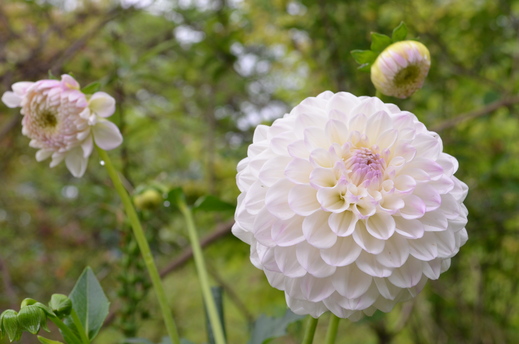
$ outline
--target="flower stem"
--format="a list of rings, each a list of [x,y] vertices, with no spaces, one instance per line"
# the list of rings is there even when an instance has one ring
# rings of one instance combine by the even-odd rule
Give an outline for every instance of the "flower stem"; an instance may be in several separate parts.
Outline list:
[[[148,243],[134,207],[131,200],[120,179],[107,153],[98,147],[96,147],[99,155],[105,166],[117,192],[122,200],[125,210],[132,227],[133,231],[135,237],[142,255],[153,285],[162,313],[168,334],[173,344],[179,344],[180,340],[176,326],[170,310],[167,304],[167,301],[163,286]]]
[[[325,344],[334,344],[336,339],[339,321],[341,319],[332,313],[331,316],[328,329],[326,335]]]
[[[309,315],[309,319],[307,321],[305,335],[302,344],[312,344],[314,338],[315,332],[319,318],[314,318],[310,316]]]
[[[382,99],[384,95],[377,89],[376,92],[375,96],[379,98],[380,99]]]
[[[88,338],[86,332],[85,334],[85,329],[78,316],[76,311],[73,309],[72,308],[71,317],[78,331],[80,338],[83,343],[88,344],[90,343],[90,340]]]
[[[223,328],[218,314],[216,305],[211,292],[209,282],[208,275],[203,256],[202,251],[191,211],[183,200],[179,199],[178,206],[186,221],[193,252],[194,259],[199,280],[211,325],[216,344],[224,344],[225,340],[223,332]]]
[[[58,317],[54,316],[49,316],[48,319],[52,321],[61,331],[64,338],[66,337],[67,339],[72,341],[70,343],[66,342],[69,344],[88,344],[91,342],[87,341],[86,343],[81,340],[74,334],[70,328],[61,321]]]

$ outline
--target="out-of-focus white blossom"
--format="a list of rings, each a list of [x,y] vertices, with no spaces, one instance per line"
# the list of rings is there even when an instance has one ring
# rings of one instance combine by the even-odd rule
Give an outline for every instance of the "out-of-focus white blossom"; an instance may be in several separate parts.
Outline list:
[[[69,75],[63,75],[61,80],[42,80],[35,82],[20,82],[13,84],[12,91],[8,91],[3,94],[2,101],[10,108],[21,107],[22,121],[22,133],[31,139],[29,146],[39,149],[35,157],[39,161],[51,158],[50,166],[54,167],[64,160],[69,171],[76,177],[81,177],[85,172],[94,143],[103,149],[108,150],[118,147],[122,142],[121,133],[115,124],[105,119],[113,114],[115,110],[115,99],[103,92],[97,92],[90,96],[83,94],[77,81]]]
[[[377,90],[379,90],[382,94],[399,98],[407,98],[422,87],[429,70],[431,62],[429,50],[421,43],[416,41],[400,41],[389,46],[379,55],[371,67],[371,79]]]
[[[467,208],[462,203],[467,193],[467,186],[453,175],[458,167],[457,159],[443,152],[442,141],[436,133],[430,131],[411,113],[373,97],[359,97],[343,92],[335,94],[329,91],[303,101],[289,113],[269,126],[261,125],[257,127],[246,158],[239,163],[237,181],[240,190],[233,234],[251,246],[251,262],[264,271],[271,285],[285,292],[288,305],[295,313],[317,317],[327,310],[342,318],[359,319],[365,314],[371,315],[378,309],[388,313],[397,302],[408,300],[419,293],[428,279],[436,279],[449,267],[451,259],[466,241]]]

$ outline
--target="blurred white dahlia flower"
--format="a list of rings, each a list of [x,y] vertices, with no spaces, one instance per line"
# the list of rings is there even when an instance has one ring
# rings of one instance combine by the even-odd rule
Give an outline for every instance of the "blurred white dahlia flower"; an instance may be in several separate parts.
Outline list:
[[[103,92],[97,92],[88,96],[82,93],[76,80],[68,75],[62,75],[61,81],[55,80],[42,80],[35,82],[19,82],[12,85],[13,91],[4,92],[1,100],[10,108],[21,107],[21,114],[24,115],[22,122],[22,133],[31,139],[29,146],[39,149],[36,155],[36,160],[41,161],[51,157],[50,167],[54,167],[64,160],[69,171],[76,177],[81,177],[85,172],[89,157],[92,152],[94,143],[103,149],[108,150],[115,148],[122,143],[122,137],[117,125],[103,118],[111,116],[115,110],[115,99]]]
[[[407,98],[422,87],[429,70],[431,62],[429,50],[422,43],[415,41],[400,41],[389,46],[379,55],[371,67],[371,79],[377,90],[386,95],[401,98]]]
[[[408,300],[419,293],[428,279],[435,279],[450,266],[450,260],[467,240],[467,210],[463,203],[468,187],[453,175],[458,167],[457,159],[442,152],[442,141],[436,133],[430,131],[411,113],[373,97],[359,97],[343,92],[335,94],[329,91],[305,100],[271,126],[257,126],[246,158],[239,163],[237,181],[240,190],[233,234],[251,246],[251,262],[264,271],[271,285],[284,291],[288,305],[296,314],[309,314],[316,318],[328,309],[339,317],[359,320],[364,314],[371,315],[378,309],[388,313],[397,302]]]

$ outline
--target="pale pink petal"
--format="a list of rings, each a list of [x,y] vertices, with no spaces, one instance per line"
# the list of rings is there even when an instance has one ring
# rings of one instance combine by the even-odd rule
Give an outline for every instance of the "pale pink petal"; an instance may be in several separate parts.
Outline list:
[[[88,158],[92,152],[93,150],[93,140],[91,135],[89,135],[86,139],[81,145],[83,152],[83,156],[86,158]]]
[[[405,263],[409,256],[410,250],[409,246],[408,241],[399,235],[393,235],[390,239],[385,242],[384,250],[380,254],[376,256],[379,263],[390,268],[394,268],[401,267]]]
[[[403,218],[394,217],[396,229],[396,232],[406,238],[413,239],[421,238],[424,234],[424,225],[422,221],[423,218],[419,220],[407,220]]]
[[[392,236],[395,231],[395,221],[392,216],[387,214],[381,213],[376,213],[367,219],[365,223],[368,232],[374,237],[382,240],[386,240]]]
[[[316,278],[310,275],[306,275],[301,278],[300,284],[301,290],[305,298],[309,301],[315,302],[319,302],[329,297],[335,290],[329,278]]]
[[[328,223],[332,231],[337,235],[341,237],[348,236],[352,234],[355,230],[358,218],[353,212],[349,211],[345,211],[340,213],[333,213],[329,216]]]
[[[336,272],[331,279],[333,286],[337,292],[343,296],[348,298],[353,299],[360,297],[368,290],[371,285],[373,279],[372,276],[366,274],[360,270],[358,268],[356,265],[350,265],[350,266],[338,268]]]
[[[320,205],[317,200],[316,191],[315,189],[309,186],[303,185],[295,185],[290,191],[288,195],[288,203],[291,209],[297,214],[302,216],[306,216],[310,215],[319,209],[320,209]]]
[[[421,261],[412,257],[409,257],[405,264],[402,267],[394,269],[392,274],[388,278],[389,281],[396,286],[402,288],[411,288],[415,286],[420,282],[423,272],[422,265]]]
[[[277,156],[274,158],[270,159],[264,164],[260,170],[258,177],[259,179],[265,186],[270,187],[274,184],[280,180],[285,179],[285,170],[288,164],[291,160],[291,157]]]
[[[355,241],[362,249],[368,253],[376,255],[380,253],[384,248],[385,241],[376,238],[369,234],[362,220],[357,223],[356,229],[352,235],[352,236]]]
[[[48,150],[40,149],[36,154],[36,160],[38,161],[42,161],[50,157],[53,153],[53,151],[52,150]]]
[[[304,276],[306,274],[306,270],[299,264],[297,260],[295,247],[279,248],[274,249],[274,255],[276,262],[277,262],[282,274],[290,278],[296,278]]]
[[[13,92],[9,91],[6,91],[2,96],[1,100],[7,107],[11,108],[15,108],[21,106],[22,97]]]
[[[294,216],[295,212],[291,208],[288,201],[288,196],[294,185],[285,180],[281,180],[269,188],[265,188],[263,184],[259,183],[255,187],[261,187],[263,191],[256,192],[252,191],[247,194],[251,194],[251,202],[253,198],[260,208],[261,206],[260,202],[264,201],[266,208],[273,215],[281,219],[288,219]],[[265,190],[267,190],[264,197],[261,196],[263,192]]]
[[[72,77],[71,76],[67,74],[64,74],[60,77],[62,77],[61,82],[63,88],[68,89],[78,90],[80,87],[79,83]]]
[[[416,258],[422,261],[430,261],[438,257],[438,251],[437,240],[434,234],[430,232],[426,232],[422,238],[407,241],[409,242],[410,254]]]
[[[328,219],[330,215],[325,212],[317,212],[305,217],[305,218],[302,224],[303,235],[308,243],[316,248],[323,249],[330,248],[335,244],[337,240],[337,236],[332,231],[328,225]]]
[[[113,123],[109,121],[105,120],[100,120],[92,129],[96,145],[105,150],[109,150],[113,149],[117,147],[122,143],[123,139],[121,134],[117,126]]]
[[[78,178],[83,176],[85,172],[89,160],[84,157],[80,148],[77,148],[69,152],[68,152],[65,158],[65,163],[68,169],[74,177]]]
[[[328,264],[334,266],[344,266],[352,264],[356,260],[360,254],[362,250],[355,242],[351,236],[349,237],[339,237],[336,242],[332,247],[325,249],[321,249],[321,256],[323,260]]]

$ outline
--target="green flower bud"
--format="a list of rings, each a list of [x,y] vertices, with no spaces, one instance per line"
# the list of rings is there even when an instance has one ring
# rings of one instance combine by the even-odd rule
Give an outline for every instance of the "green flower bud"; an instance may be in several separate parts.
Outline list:
[[[142,210],[148,210],[156,208],[162,204],[163,198],[160,192],[154,188],[149,188],[142,192],[143,193],[138,194],[133,197],[134,203],[137,209]]]
[[[46,326],[47,317],[44,311],[37,305],[29,305],[22,308],[21,309],[17,316],[19,325],[23,329],[24,329],[33,334],[37,334],[42,326]]]
[[[17,315],[19,314],[15,311],[9,309],[5,311],[0,315],[0,331],[4,334],[6,333],[8,337],[11,342],[20,339],[22,334],[22,328],[19,323]]]
[[[70,314],[72,310],[72,303],[70,299],[65,295],[61,294],[53,294],[49,303],[49,306],[58,318],[62,319]]]
[[[415,41],[401,41],[390,45],[382,51],[371,67],[371,79],[377,90],[386,95],[401,98],[407,98],[422,87],[424,81],[428,73],[431,63],[429,50],[423,44]]]

